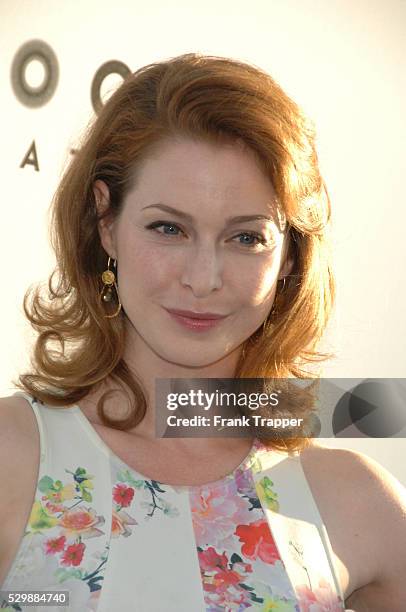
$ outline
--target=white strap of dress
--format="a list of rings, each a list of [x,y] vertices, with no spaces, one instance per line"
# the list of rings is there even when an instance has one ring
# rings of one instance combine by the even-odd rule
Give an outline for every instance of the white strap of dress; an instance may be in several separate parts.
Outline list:
[[[253,474],[258,496],[261,501],[278,550],[298,599],[304,598],[309,592],[324,594],[331,593],[331,597],[337,599],[337,609],[344,609],[344,599],[336,570],[334,566],[332,550],[327,532],[310,489],[300,461],[299,453],[291,454],[274,451],[260,452],[257,460],[253,467]]]

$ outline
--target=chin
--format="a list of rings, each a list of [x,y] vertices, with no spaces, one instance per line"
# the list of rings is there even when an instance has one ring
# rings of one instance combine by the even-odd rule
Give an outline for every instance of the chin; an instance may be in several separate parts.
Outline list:
[[[185,354],[181,355],[166,354],[161,357],[172,364],[182,367],[193,368],[202,368],[210,366],[221,360],[225,355],[220,355],[206,356],[201,354],[197,356],[189,355],[185,358]]]
[[[157,347],[156,354],[166,361],[173,364],[181,367],[196,368],[201,368],[211,366],[225,358],[229,353],[225,353],[224,350],[210,350],[202,351],[202,345],[191,350],[191,347],[185,347],[182,351],[182,347],[178,345],[177,349],[169,352],[167,346],[161,350]]]

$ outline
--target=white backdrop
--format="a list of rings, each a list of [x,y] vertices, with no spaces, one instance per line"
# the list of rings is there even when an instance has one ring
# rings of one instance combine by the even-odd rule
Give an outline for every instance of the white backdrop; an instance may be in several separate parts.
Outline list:
[[[27,366],[31,336],[20,306],[27,285],[47,278],[54,265],[47,237],[48,207],[69,152],[93,112],[90,96],[91,83],[99,67],[109,60],[119,60],[133,70],[148,63],[193,50],[250,61],[266,69],[315,120],[318,129],[321,164],[332,200],[338,299],[336,312],[327,337],[327,345],[339,355],[324,368],[326,377],[406,377],[405,343],[406,333],[405,243],[406,209],[404,204],[405,148],[405,44],[406,2],[399,0],[331,0],[327,2],[312,0],[208,0],[200,2],[153,0],[148,3],[135,0],[108,1],[4,0],[0,1],[0,96],[2,145],[0,149],[1,189],[2,284],[0,330],[3,346],[0,356],[0,393],[7,396],[13,389],[10,381]],[[59,66],[59,80],[52,98],[42,107],[30,108],[19,102],[11,85],[10,72],[16,53],[24,43],[38,38],[52,47]],[[374,457],[406,483],[405,440],[365,440],[332,441],[328,443],[357,448]],[[31,61],[24,72],[30,86],[41,86],[45,72],[38,61]],[[19,167],[33,141],[36,147],[39,171],[32,165]],[[109,76],[101,86],[104,97],[120,81],[120,77]]]

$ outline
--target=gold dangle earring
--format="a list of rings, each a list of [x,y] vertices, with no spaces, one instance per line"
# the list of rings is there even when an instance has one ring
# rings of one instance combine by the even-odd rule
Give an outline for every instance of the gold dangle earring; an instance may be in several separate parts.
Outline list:
[[[105,318],[112,318],[116,317],[119,313],[122,305],[119,297],[115,274],[110,268],[110,262],[111,258],[109,256],[108,261],[107,269],[102,273],[102,277],[103,287],[100,293],[100,299],[101,303],[110,303],[113,299],[113,288],[115,289],[118,305],[116,310],[113,314],[107,315],[109,314],[104,315]],[[116,269],[117,265],[116,260],[113,260],[113,265]]]

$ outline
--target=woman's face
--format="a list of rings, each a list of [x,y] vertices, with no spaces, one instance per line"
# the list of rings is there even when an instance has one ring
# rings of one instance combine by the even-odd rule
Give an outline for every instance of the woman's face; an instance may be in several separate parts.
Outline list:
[[[117,280],[120,298],[127,319],[128,331],[136,346],[153,353],[161,359],[184,366],[207,366],[241,349],[241,344],[261,326],[271,309],[278,279],[289,273],[293,262],[283,260],[287,245],[284,239],[284,221],[276,208],[276,196],[271,183],[259,168],[251,151],[238,144],[215,145],[189,139],[164,141],[144,162],[138,170],[136,185],[125,197],[121,214],[113,222],[100,224],[100,236],[106,252],[117,261]],[[215,321],[192,320],[172,314],[168,310],[190,311],[195,314],[212,313],[225,316]],[[98,199],[102,193],[106,204],[108,191],[104,183],[98,181],[95,186]]]

